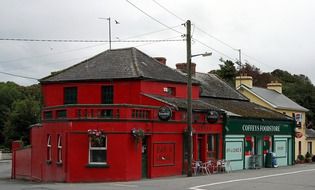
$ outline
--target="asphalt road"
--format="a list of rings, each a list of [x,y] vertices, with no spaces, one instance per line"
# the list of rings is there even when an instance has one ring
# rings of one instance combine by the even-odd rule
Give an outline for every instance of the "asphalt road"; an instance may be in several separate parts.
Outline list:
[[[275,168],[268,168],[253,170],[247,170],[229,173],[230,174],[217,174],[206,176],[198,176],[189,178],[182,176],[154,179],[149,179],[138,181],[126,182],[104,183],[41,183],[10,179],[10,162],[0,162],[0,190],[211,190],[281,190],[315,190],[315,164],[305,164],[287,167]]]

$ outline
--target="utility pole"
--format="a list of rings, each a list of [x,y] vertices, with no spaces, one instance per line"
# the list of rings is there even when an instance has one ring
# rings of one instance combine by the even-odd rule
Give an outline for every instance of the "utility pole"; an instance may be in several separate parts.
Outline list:
[[[188,161],[187,177],[191,177],[192,175],[192,128],[192,85],[191,56],[191,21],[189,20],[187,20],[186,25],[187,34],[186,34],[187,54],[187,130],[188,136],[187,134],[188,140],[187,138],[188,146],[188,156],[187,163]]]
[[[241,55],[241,49],[237,49],[239,53],[239,60],[240,74],[240,87],[242,84],[242,77],[243,73],[242,68]]]

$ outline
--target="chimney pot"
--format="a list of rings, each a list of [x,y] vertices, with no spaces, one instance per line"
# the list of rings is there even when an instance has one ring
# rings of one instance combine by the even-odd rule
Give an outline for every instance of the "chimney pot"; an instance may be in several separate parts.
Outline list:
[[[154,57],[154,59],[155,59],[159,62],[164,65],[166,65],[166,60],[168,60],[164,57]]]

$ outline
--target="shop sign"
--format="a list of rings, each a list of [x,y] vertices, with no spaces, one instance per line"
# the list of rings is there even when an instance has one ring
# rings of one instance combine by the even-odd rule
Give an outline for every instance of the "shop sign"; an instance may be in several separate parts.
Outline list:
[[[303,133],[301,132],[296,132],[295,135],[296,138],[300,138],[303,137]]]
[[[293,122],[289,120],[287,121],[268,120],[254,119],[245,119],[229,118],[225,127],[226,133],[229,134],[255,134],[268,135],[283,134],[290,135],[292,134],[294,129]]]
[[[207,115],[207,121],[210,123],[216,123],[218,121],[219,117],[219,113],[216,111],[209,111]]]
[[[274,125],[257,125],[246,124],[242,125],[242,131],[247,132],[280,132],[280,126]]]
[[[158,117],[160,120],[164,121],[168,121],[172,116],[172,112],[170,108],[166,106],[163,106],[159,108]]]

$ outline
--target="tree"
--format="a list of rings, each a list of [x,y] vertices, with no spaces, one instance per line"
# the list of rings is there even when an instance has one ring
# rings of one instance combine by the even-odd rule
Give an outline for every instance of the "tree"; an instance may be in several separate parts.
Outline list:
[[[8,115],[8,117],[4,125],[5,144],[9,147],[13,140],[22,140],[25,144],[29,144],[29,129],[30,125],[37,123],[39,120],[40,107],[39,102],[31,99],[26,99],[22,100],[19,100],[13,103],[12,110]]]
[[[222,79],[232,86],[234,87],[234,83],[236,75],[236,69],[233,62],[229,60],[223,60],[221,57],[220,61],[224,63],[222,64],[220,64],[220,69],[216,70],[209,71],[211,72],[209,73],[216,74]]]

